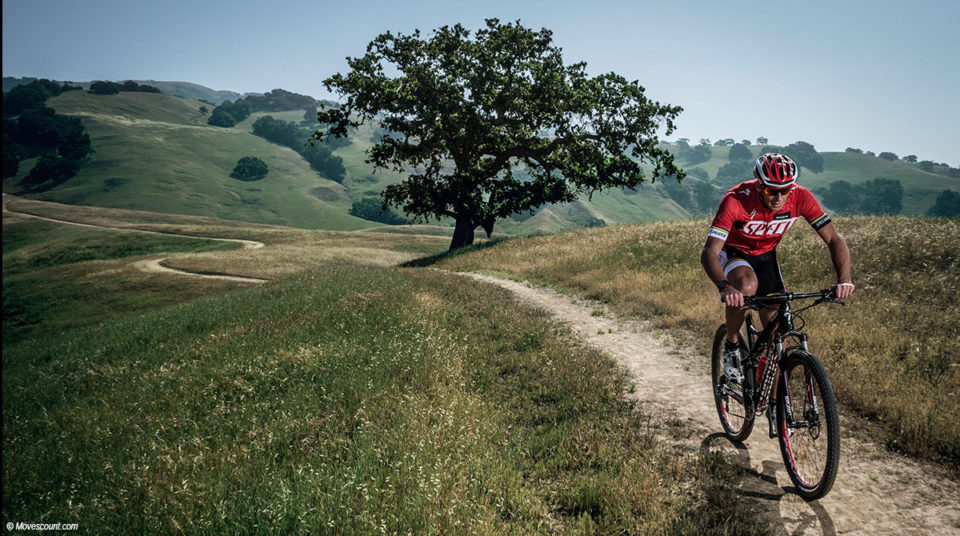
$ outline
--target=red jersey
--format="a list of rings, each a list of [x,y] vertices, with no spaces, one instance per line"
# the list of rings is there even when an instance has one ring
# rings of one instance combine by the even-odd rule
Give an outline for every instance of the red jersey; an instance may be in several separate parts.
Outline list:
[[[763,203],[760,183],[755,179],[738,184],[724,195],[712,224],[709,236],[719,238],[729,245],[748,255],[759,255],[773,250],[780,242],[784,234],[801,215],[818,231],[831,221],[809,190],[801,186],[795,186],[788,196],[782,209],[776,212],[769,210]]]

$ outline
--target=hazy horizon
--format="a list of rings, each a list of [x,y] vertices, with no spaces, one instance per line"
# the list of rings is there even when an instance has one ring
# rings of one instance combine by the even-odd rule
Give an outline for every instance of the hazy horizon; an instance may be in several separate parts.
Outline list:
[[[696,1],[669,4],[605,1],[566,6],[544,1],[492,1],[483,5],[425,0],[402,3],[375,0],[347,5],[325,5],[297,0],[266,5],[244,0],[228,4],[204,1],[134,4],[112,0],[4,0],[3,5],[3,76],[46,78],[71,81],[122,80],[182,81],[239,93],[262,93],[277,88],[335,101],[321,80],[347,69],[345,57],[363,55],[367,43],[382,32],[411,33],[459,23],[476,30],[487,17],[519,22],[531,28],[549,28],[567,63],[585,61],[591,75],[614,71],[643,85],[651,99],[685,108],[670,139],[768,139],[771,144],[785,145],[803,139],[823,153],[853,147],[878,153],[887,151],[960,167],[960,111],[955,94],[960,84],[960,42],[952,33],[960,17],[960,2],[851,1],[838,3],[816,0],[799,5],[772,5],[768,2],[717,3]]]

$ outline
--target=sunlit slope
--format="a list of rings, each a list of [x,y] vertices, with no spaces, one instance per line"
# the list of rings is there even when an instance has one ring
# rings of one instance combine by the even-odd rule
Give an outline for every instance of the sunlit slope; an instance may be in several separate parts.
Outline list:
[[[862,154],[838,153],[821,153],[824,159],[824,171],[820,173],[807,172],[801,177],[801,181],[810,188],[827,187],[832,181],[843,180],[856,185],[876,178],[899,180],[904,190],[902,214],[913,216],[925,215],[927,211],[935,202],[937,196],[945,189],[960,190],[960,179],[953,178],[938,174],[926,172],[915,166],[901,161],[890,161]]]
[[[814,172],[807,168],[801,167],[800,183],[816,193],[822,188],[826,188],[834,181],[843,180],[855,185],[877,178],[899,180],[904,190],[902,214],[910,216],[925,215],[927,211],[935,202],[937,196],[945,189],[960,191],[960,180],[940,174],[923,171],[916,165],[901,161],[889,161],[874,156],[845,152],[821,152],[824,162],[822,172]],[[682,158],[677,160],[684,169],[700,168],[708,173],[710,182],[716,184],[717,173],[722,166],[729,163],[729,147],[711,147],[712,155],[708,161],[689,166]],[[762,146],[752,145],[748,147],[755,157],[759,156]],[[752,178],[749,164],[744,166],[743,181]],[[676,146],[669,146],[670,150],[676,152]]]
[[[75,91],[48,100],[48,105],[60,113],[82,117],[96,152],[76,177],[41,195],[41,199],[69,203],[213,217],[307,228],[343,230],[367,227],[370,223],[348,215],[350,201],[341,185],[321,177],[294,151],[266,141],[250,133],[249,120],[232,129],[209,126],[201,109],[213,110],[208,104],[172,96],[144,93],[126,93],[104,96]],[[265,179],[253,182],[239,181],[228,176],[242,156],[254,156],[265,161],[271,170]]]

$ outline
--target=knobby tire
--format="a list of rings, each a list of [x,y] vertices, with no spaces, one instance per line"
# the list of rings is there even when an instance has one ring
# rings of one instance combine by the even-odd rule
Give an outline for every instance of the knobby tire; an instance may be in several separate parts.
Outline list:
[[[787,355],[781,364],[781,380],[777,395],[777,424],[781,452],[787,471],[799,494],[809,500],[819,499],[827,494],[834,483],[838,470],[840,454],[840,433],[836,399],[824,367],[812,354],[802,350],[796,350]],[[788,418],[788,395],[793,419]]]

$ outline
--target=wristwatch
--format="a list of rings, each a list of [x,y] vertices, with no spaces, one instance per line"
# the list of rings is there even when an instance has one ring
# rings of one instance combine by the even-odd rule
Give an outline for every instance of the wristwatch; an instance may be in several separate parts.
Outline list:
[[[724,288],[725,288],[730,285],[729,281],[724,279],[717,283],[718,291],[722,292]]]

